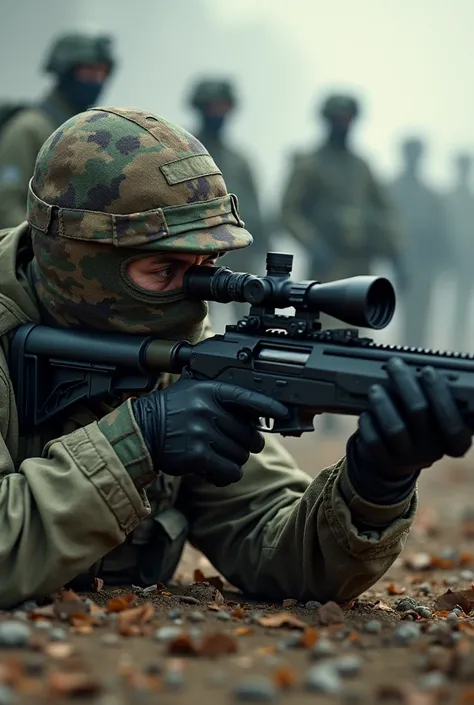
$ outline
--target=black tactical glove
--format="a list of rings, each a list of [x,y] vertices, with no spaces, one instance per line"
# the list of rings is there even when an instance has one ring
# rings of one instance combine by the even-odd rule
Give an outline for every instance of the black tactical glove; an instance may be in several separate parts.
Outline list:
[[[247,462],[250,453],[260,453],[264,447],[264,438],[256,428],[259,417],[283,419],[289,414],[282,404],[261,394],[233,385],[209,381],[196,381],[182,376],[177,382],[164,390],[152,392],[133,401],[133,412],[156,467],[166,474],[177,476],[196,474],[205,476],[208,481],[218,486],[225,486],[241,479],[243,465]]]
[[[424,367],[419,376],[399,358],[392,358],[386,367],[390,382],[390,392],[375,384],[369,392],[370,410],[360,416],[358,430],[349,440],[347,447],[348,473],[355,490],[366,500],[380,504],[394,504],[401,501],[410,494],[422,469],[430,466],[445,455],[452,457],[462,457],[471,446],[472,430],[462,418],[443,376],[431,367]]]

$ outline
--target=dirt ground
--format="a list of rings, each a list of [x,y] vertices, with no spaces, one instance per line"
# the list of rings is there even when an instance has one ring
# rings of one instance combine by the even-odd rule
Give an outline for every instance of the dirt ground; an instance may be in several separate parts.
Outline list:
[[[10,641],[11,646],[0,645],[0,705],[12,703],[83,702],[111,705],[126,703],[161,703],[172,705],[244,702],[285,702],[289,705],[311,703],[432,705],[436,703],[474,704],[474,614],[474,596],[474,512],[471,508],[474,485],[474,453],[461,461],[443,463],[424,474],[420,487],[420,509],[415,527],[402,557],[379,583],[342,611],[336,606],[300,605],[289,598],[282,605],[257,604],[214,579],[209,585],[203,578],[217,575],[213,567],[195,551],[187,549],[173,586],[139,595],[134,589],[111,592],[103,589],[91,595],[59,594],[56,605],[25,605],[25,610],[3,615],[0,625],[0,644]],[[315,435],[286,442],[301,464],[311,474],[341,456],[344,441],[323,442]]]

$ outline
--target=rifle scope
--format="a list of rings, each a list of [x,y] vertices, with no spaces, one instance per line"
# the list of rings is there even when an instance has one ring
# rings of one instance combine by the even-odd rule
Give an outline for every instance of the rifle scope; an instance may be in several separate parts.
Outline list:
[[[227,303],[232,301],[245,302],[264,309],[294,307],[297,313],[308,312],[318,318],[321,312],[340,320],[348,325],[377,329],[385,328],[390,322],[394,314],[396,303],[395,291],[389,280],[383,277],[365,276],[357,276],[326,283],[315,281],[305,281],[297,282],[290,279],[294,255],[283,253],[272,252],[267,254],[267,274],[263,278],[247,273],[235,272],[225,267],[193,266],[185,273],[183,287],[188,298]]]

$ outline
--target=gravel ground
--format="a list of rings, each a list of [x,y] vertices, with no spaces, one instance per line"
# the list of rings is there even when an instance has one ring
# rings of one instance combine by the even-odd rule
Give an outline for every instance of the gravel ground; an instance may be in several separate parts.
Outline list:
[[[214,568],[197,552],[188,548],[172,585],[143,591],[131,587],[125,590],[99,589],[89,594],[59,593],[50,605],[25,604],[21,610],[0,615],[0,704],[84,702],[111,705],[126,703],[162,703],[171,704],[260,702],[311,703],[433,705],[439,703],[474,704],[474,533],[474,511],[470,506],[474,483],[472,455],[462,461],[441,463],[423,476],[420,489],[420,509],[413,533],[403,554],[384,579],[350,605],[297,604],[290,594],[282,604],[267,604],[250,601],[218,577]],[[319,467],[338,459],[343,449],[342,442],[318,442],[315,436],[287,443],[305,469],[313,474],[310,462],[318,453]]]

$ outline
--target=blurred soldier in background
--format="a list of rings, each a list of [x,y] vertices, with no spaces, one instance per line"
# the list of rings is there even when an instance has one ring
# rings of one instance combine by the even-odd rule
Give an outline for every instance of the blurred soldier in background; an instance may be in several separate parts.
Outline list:
[[[327,138],[321,146],[311,152],[296,155],[293,166],[284,190],[282,202],[282,223],[292,236],[307,249],[309,258],[309,277],[313,279],[328,280],[370,273],[371,264],[375,258],[384,257],[397,266],[399,262],[395,228],[391,210],[386,196],[367,163],[349,148],[349,133],[359,110],[356,100],[350,96],[332,95],[322,105],[322,114],[327,126]],[[325,432],[335,433],[338,429],[334,417],[323,415],[323,427]],[[324,327],[342,327],[341,323],[323,315],[321,319]]]
[[[351,150],[348,143],[352,125],[359,112],[358,104],[353,97],[332,94],[322,105],[322,114],[327,126],[327,138],[321,146],[311,152],[296,155],[293,166],[284,190],[282,204],[282,220],[289,233],[307,249],[310,259],[310,278],[327,280],[369,273],[373,259],[381,257],[386,258],[398,267],[399,261],[394,222],[388,200],[381,186],[376,180],[368,164]]]
[[[404,309],[404,327],[403,344],[426,348],[429,323],[430,307],[433,291],[437,280],[445,267],[444,263],[449,262],[449,253],[444,215],[440,196],[420,179],[420,167],[425,148],[424,142],[417,138],[411,138],[404,141],[401,146],[403,170],[391,185],[391,194],[397,210],[404,240],[405,263],[404,270],[407,276],[406,297]]]
[[[445,200],[446,210],[446,227],[450,239],[453,264],[455,275],[455,294],[453,323],[454,329],[450,334],[453,349],[469,352],[474,352],[468,349],[467,333],[470,328],[468,319],[469,309],[474,289],[472,270],[474,259],[474,194],[471,188],[471,174],[472,160],[469,154],[463,153],[457,156],[454,161],[455,173],[455,183],[452,189],[447,195]]]
[[[55,80],[52,90],[41,100],[34,104],[0,107],[0,228],[16,226],[25,219],[28,183],[34,170],[35,161],[40,148],[53,131],[71,117],[96,103],[113,69],[115,62],[112,53],[111,41],[108,37],[76,32],[60,36],[53,42],[43,70],[53,76]]]
[[[228,189],[238,196],[241,216],[254,239],[253,245],[245,251],[235,251],[226,255],[222,263],[235,271],[247,271],[258,274],[264,274],[265,255],[268,248],[266,231],[260,208],[257,186],[250,164],[243,155],[229,146],[225,138],[225,128],[231,115],[237,106],[237,100],[234,87],[230,81],[209,79],[198,82],[194,87],[190,96],[190,104],[198,112],[200,124],[193,132],[209,151],[222,173]],[[224,319],[229,323],[230,305],[236,318],[240,317],[248,313],[248,306],[243,304],[222,305],[211,303],[213,326],[218,329],[222,328]]]

